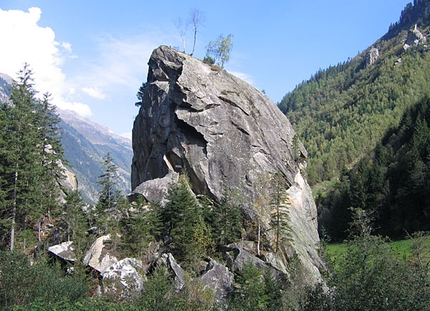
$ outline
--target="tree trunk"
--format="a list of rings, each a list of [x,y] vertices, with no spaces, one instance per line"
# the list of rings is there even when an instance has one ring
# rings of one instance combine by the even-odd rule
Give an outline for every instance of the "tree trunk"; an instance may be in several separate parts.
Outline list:
[[[17,161],[16,166],[16,168],[14,176],[14,188],[13,195],[12,210],[12,214],[11,219],[12,219],[11,223],[10,242],[10,251],[14,251],[15,233],[16,220],[17,206],[17,191],[18,173],[18,169],[19,165]]]
[[[261,223],[259,219],[258,224],[257,240],[257,254],[260,255],[260,248],[261,232]]]

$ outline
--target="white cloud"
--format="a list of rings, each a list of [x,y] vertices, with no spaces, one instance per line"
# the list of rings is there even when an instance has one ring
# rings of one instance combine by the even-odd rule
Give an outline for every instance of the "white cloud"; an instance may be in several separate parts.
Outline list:
[[[82,90],[83,92],[92,97],[98,99],[104,99],[106,96],[100,88],[96,87],[83,87]]]
[[[71,110],[76,112],[82,116],[87,117],[91,116],[92,114],[90,107],[87,105],[79,102],[65,101],[61,100],[57,100],[57,101],[56,105],[62,109],[63,110]]]
[[[252,85],[254,84],[252,77],[248,74],[241,72],[234,71],[230,71],[228,72],[243,80]]]
[[[96,57],[92,63],[86,63],[87,68],[83,69],[84,75],[75,77],[78,82],[87,85],[92,85],[94,89],[103,90],[110,90],[105,93],[107,97],[109,92],[116,88],[122,88],[122,90],[132,88],[134,92],[146,77],[147,69],[147,63],[151,54],[152,50],[159,46],[163,40],[161,36],[149,35],[135,36],[121,38],[109,36],[105,36],[97,39],[95,43],[97,47]],[[91,96],[87,90],[86,93]]]
[[[55,41],[55,33],[50,27],[42,27],[38,25],[42,12],[40,8],[32,7],[26,12],[18,10],[13,10],[5,11],[0,8],[0,42],[2,42],[2,47],[0,50],[0,72],[5,73],[15,78],[18,71],[23,68],[24,63],[28,63],[34,74],[35,89],[41,94],[48,92],[52,94],[52,103],[63,109],[73,110],[88,116],[91,112],[90,108],[85,104],[64,99],[64,95],[67,89],[65,81],[66,77],[62,71],[61,66],[66,56],[71,53],[72,49],[71,44],[66,42],[59,42]]]

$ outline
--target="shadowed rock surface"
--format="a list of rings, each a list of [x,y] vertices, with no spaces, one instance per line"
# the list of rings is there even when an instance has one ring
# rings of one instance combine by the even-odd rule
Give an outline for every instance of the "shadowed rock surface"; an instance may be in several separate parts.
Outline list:
[[[276,257],[286,264],[292,254],[297,253],[314,281],[319,278],[318,268],[322,266],[316,248],[319,241],[317,230],[317,214],[311,191],[302,172],[305,168],[307,153],[284,114],[264,94],[245,82],[227,72],[165,46],[155,49],[150,59],[147,83],[139,113],[134,123],[133,136],[132,188],[135,193],[143,194],[148,201],[162,202],[163,195],[171,183],[176,182],[181,171],[187,171],[194,194],[205,194],[219,202],[226,191],[235,199],[249,224],[260,222],[265,241],[275,241],[274,231],[270,224],[273,206],[265,204],[258,209],[256,203],[263,198],[269,203],[271,194],[268,181],[276,174],[280,175],[285,183],[284,194],[288,196],[289,214],[292,237],[285,240]],[[261,245],[262,253],[274,253],[273,245]],[[249,240],[255,235],[251,225],[246,229]],[[267,195],[262,195],[261,188]]]

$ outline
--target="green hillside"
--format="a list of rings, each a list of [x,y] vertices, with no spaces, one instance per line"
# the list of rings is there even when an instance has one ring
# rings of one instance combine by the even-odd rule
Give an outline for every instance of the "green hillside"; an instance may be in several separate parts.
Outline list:
[[[398,22],[391,25],[388,33],[370,47],[352,59],[318,72],[310,79],[302,83],[293,91],[287,94],[279,104],[279,108],[285,113],[294,126],[310,155],[308,170],[309,180],[312,185],[338,177],[343,169],[349,168],[360,159],[371,151],[382,138],[387,130],[398,125],[401,117],[405,110],[418,101],[430,91],[430,54],[426,45],[422,42],[416,46],[412,45],[406,49],[404,44],[413,42],[415,25],[424,38],[430,31],[430,22],[429,15],[430,1],[422,0],[408,5],[402,12]],[[376,49],[379,57],[371,61],[371,53],[375,54]]]

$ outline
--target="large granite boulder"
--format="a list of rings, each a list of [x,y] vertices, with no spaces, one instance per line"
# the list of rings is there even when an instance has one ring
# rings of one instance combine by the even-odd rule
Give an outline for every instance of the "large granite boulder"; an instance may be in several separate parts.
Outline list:
[[[322,265],[317,252],[318,237],[317,228],[317,213],[311,190],[304,177],[307,153],[287,118],[267,96],[242,80],[215,66],[210,65],[166,46],[162,46],[154,50],[149,61],[148,78],[139,113],[134,122],[133,137],[132,189],[136,193],[142,194],[150,201],[160,203],[168,186],[178,180],[178,172],[187,171],[194,194],[205,194],[217,201],[221,201],[223,194],[230,193],[237,201],[247,221],[246,238],[255,240],[257,235],[253,230],[257,222],[261,230],[262,241],[275,241],[274,231],[271,227],[271,214],[274,207],[260,202],[270,202],[270,188],[266,182],[276,175],[282,176],[285,196],[289,196],[289,225],[293,234],[281,249],[286,251],[279,258],[288,258],[289,254],[297,253],[314,282],[319,280],[319,269]],[[256,253],[273,252],[270,245],[259,244]],[[263,199],[261,189],[267,193]]]
[[[232,272],[230,272],[228,268],[212,259],[210,259],[205,271],[200,278],[203,284],[205,289],[207,288],[213,290],[216,301],[220,302],[226,299],[229,293],[232,289],[232,285],[234,282],[234,276]]]
[[[85,255],[83,261],[84,264],[96,270],[101,273],[103,272],[112,265],[118,262],[119,255],[111,248],[112,240],[110,234],[97,238]]]
[[[73,241],[67,241],[69,242],[64,242],[56,245],[50,246],[47,251],[54,255],[63,260],[67,261],[72,262],[72,263],[76,261],[76,258],[75,249],[73,245]]]
[[[144,289],[144,271],[142,261],[134,258],[126,258],[112,264],[101,272],[104,294],[113,295],[122,299],[132,297],[136,293],[142,293]]]

